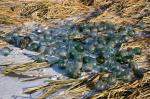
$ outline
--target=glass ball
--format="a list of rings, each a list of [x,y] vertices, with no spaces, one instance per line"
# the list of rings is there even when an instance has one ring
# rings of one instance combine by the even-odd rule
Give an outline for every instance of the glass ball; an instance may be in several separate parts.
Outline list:
[[[67,50],[64,48],[59,48],[55,50],[55,52],[59,57],[66,58],[67,56]]]
[[[141,53],[141,49],[138,47],[134,47],[136,48],[132,49],[132,52],[136,55],[140,55]]]
[[[45,62],[46,60],[46,56],[41,54],[42,55],[38,55],[35,60],[37,61],[35,62],[42,63],[40,62]]]
[[[39,51],[40,46],[41,47],[39,43],[40,42],[34,42],[30,44],[28,48],[28,49],[32,51],[37,51],[35,52]]]
[[[76,43],[75,48],[78,52],[83,52],[84,50],[84,46],[83,48],[82,44],[77,44]]]
[[[80,75],[81,71],[80,71],[82,67],[83,63],[82,65],[82,62],[76,61],[68,61],[66,71],[68,75],[69,76],[73,78],[78,78]]]
[[[6,56],[10,55],[10,54],[12,50],[8,47],[5,47],[1,49],[0,52],[2,55]]]
[[[46,57],[46,61],[47,60],[49,64],[53,64],[59,61],[60,59],[61,58],[51,55],[50,55]]]

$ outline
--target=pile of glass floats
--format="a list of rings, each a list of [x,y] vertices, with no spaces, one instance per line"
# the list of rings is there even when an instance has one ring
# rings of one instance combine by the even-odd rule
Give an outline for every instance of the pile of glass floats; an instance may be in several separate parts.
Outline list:
[[[55,28],[45,29],[47,30],[41,29],[37,29],[28,35],[24,36],[21,36],[15,33],[12,33],[5,36],[5,40],[10,43],[22,49],[27,49],[33,51],[41,53],[33,59],[38,62],[42,62],[46,61],[52,66],[59,66],[59,68],[64,70],[65,72],[64,74],[70,76],[68,77],[76,78],[81,77],[81,74],[85,72],[87,73],[94,72],[102,73],[103,72],[110,73],[111,75],[110,79],[106,79],[110,82],[112,82],[118,80],[128,81],[132,81],[132,80],[136,73],[137,68],[132,61],[134,56],[135,55],[139,55],[141,52],[140,48],[134,48],[122,49],[122,44],[125,43],[135,35],[135,33],[132,27],[133,26],[116,26],[112,24],[104,23],[83,23],[79,24],[67,25]]]

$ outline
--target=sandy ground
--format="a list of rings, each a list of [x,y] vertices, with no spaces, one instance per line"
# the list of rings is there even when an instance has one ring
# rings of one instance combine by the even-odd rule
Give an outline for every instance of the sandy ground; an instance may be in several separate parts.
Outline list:
[[[7,77],[1,74],[0,75],[0,99],[16,99],[12,96],[17,96],[28,97],[30,96],[22,94],[23,89],[26,85],[27,84],[23,84],[18,78]]]
[[[4,75],[0,73],[0,99],[15,99],[12,97],[13,95],[16,96],[14,95],[28,97],[30,96],[22,94],[23,88],[27,87],[28,84],[24,83],[21,82],[21,79],[17,78],[4,76]],[[11,46],[10,48],[14,49],[13,50],[10,54],[9,56],[5,57],[1,55],[0,56],[0,65],[15,64],[20,64],[34,61],[21,53],[24,51],[22,51],[18,49],[20,48],[16,48]],[[29,51],[25,51],[24,52],[28,52]]]
[[[24,80],[16,77],[12,77],[4,76],[1,72],[2,68],[3,70],[2,66],[0,66],[0,99],[37,99],[35,98],[41,94],[38,93],[34,94],[30,96],[31,95],[27,95],[23,94],[22,93],[25,88],[41,85],[44,84],[44,80],[47,80],[48,78],[39,79],[34,81],[24,82],[21,81]],[[21,50],[18,48],[11,46],[9,47],[13,49],[13,51],[6,57],[5,57],[1,55],[0,56],[0,64],[2,65],[13,64],[20,64],[25,63],[32,62],[34,61],[30,58],[24,55],[23,53],[29,54],[36,55],[37,53],[25,50]],[[58,76],[60,77],[61,75],[57,70],[57,68],[42,68],[43,73],[47,74],[52,77],[57,75]],[[39,72],[41,72],[40,70]]]

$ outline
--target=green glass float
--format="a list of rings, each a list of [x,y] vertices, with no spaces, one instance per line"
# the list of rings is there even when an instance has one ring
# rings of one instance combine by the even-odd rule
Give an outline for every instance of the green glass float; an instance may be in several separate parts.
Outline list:
[[[134,53],[136,55],[140,55],[141,53],[141,49],[138,47],[134,47],[136,48],[132,49],[132,53]]]
[[[10,54],[12,50],[8,47],[5,47],[1,49],[0,52],[1,55],[6,56],[10,55]]]
[[[34,42],[30,44],[28,48],[29,50],[38,52],[40,47],[40,46],[39,42]]]

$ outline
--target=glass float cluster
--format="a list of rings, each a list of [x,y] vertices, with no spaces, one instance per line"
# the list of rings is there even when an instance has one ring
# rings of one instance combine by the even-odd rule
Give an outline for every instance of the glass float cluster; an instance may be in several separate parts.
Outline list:
[[[132,38],[133,35],[134,37],[134,32],[131,26],[115,26],[111,24],[105,23],[98,23],[100,24],[92,23],[81,23],[83,24],[67,25],[57,28],[53,28],[45,30],[39,29],[38,29],[34,31],[30,34],[24,37],[25,36],[20,36],[16,34],[6,35],[5,40],[21,48],[25,48],[29,50],[38,52],[41,54],[35,58],[36,61],[39,62],[47,61],[48,63],[52,65],[56,65],[65,70],[67,75],[74,78],[80,77],[82,72],[106,72],[111,73],[111,78],[107,80],[111,81],[115,80],[131,81],[133,77],[133,68],[131,64],[132,58],[133,60],[134,55],[139,55],[141,52],[140,48],[137,48],[125,50],[121,50],[121,48],[122,44],[128,41],[128,39]]]

